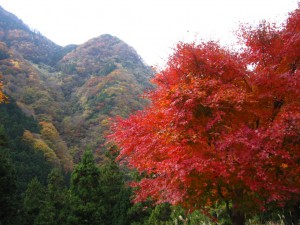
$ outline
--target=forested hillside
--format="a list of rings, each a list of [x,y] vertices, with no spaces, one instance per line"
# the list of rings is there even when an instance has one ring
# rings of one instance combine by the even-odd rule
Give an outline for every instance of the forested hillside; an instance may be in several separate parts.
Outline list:
[[[114,170],[108,163],[112,160],[106,155],[106,150],[104,146],[106,132],[108,132],[109,118],[119,115],[125,117],[135,110],[142,109],[146,102],[141,97],[146,89],[152,88],[148,80],[153,74],[152,70],[145,64],[134,49],[118,38],[107,34],[90,40],[79,46],[70,44],[64,47],[57,45],[38,32],[32,30],[14,15],[0,7],[0,74],[6,97],[0,96],[2,100],[9,99],[0,105],[1,167],[0,165],[1,181],[0,198],[1,206],[0,224],[40,224],[46,210],[50,212],[52,207],[56,207],[57,203],[49,202],[46,196],[48,191],[52,193],[50,177],[55,173],[59,173],[61,177],[61,186],[52,188],[61,188],[67,191],[74,165],[80,162],[84,151],[88,149],[93,153],[97,162],[101,162],[109,174],[118,169],[117,165]],[[118,195],[123,186],[123,175],[118,175],[119,187],[114,187],[115,183],[111,183],[111,187],[103,191],[108,192],[110,188],[115,189],[114,195]],[[72,203],[63,203],[60,207],[68,211],[69,205],[74,205],[74,209],[82,206],[72,198]],[[130,206],[128,190],[124,189],[123,194],[125,211]],[[111,196],[106,200],[111,202],[106,204],[116,204],[116,200],[112,193],[105,193]],[[77,183],[70,186],[71,193],[76,187]],[[112,178],[108,177],[105,182],[110,183]],[[57,201],[69,201],[69,199],[57,199]],[[95,199],[97,206],[103,208]],[[56,171],[49,174],[52,169]]]
[[[45,153],[46,159],[54,165],[63,167],[67,171],[72,171],[74,159],[76,163],[88,145],[99,159],[104,150],[99,147],[104,143],[104,133],[108,127],[108,118],[118,115],[125,117],[131,112],[142,108],[145,103],[141,96],[146,88],[150,87],[149,78],[152,74],[150,68],[145,65],[134,49],[116,37],[109,35],[103,35],[88,41],[80,46],[72,45],[64,47],[59,46],[37,32],[33,32],[18,18],[1,8],[0,13],[0,46],[1,56],[0,73],[2,74],[5,91],[27,115],[34,117],[41,127],[41,133],[37,134],[28,131],[24,132],[24,138],[29,145],[36,146]]]
[[[243,47],[239,53],[213,42],[179,43],[164,69],[154,76],[154,71],[147,65],[133,48],[117,37],[107,34],[93,38],[80,45],[59,46],[37,31],[31,29],[18,18],[0,7],[0,225],[102,225],[137,225],[260,224],[298,224],[300,212],[300,159],[299,148],[300,126],[299,83],[300,34],[300,8],[296,9],[289,17],[285,24],[279,27],[263,21],[257,28],[241,27],[239,35]]]

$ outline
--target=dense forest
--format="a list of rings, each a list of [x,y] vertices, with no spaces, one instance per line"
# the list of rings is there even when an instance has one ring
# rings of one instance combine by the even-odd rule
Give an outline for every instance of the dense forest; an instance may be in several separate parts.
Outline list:
[[[106,33],[79,45],[59,46],[38,32],[32,30],[18,18],[0,7],[0,225],[81,225],[106,225],[237,224],[300,224],[300,69],[300,7],[292,12],[284,25],[278,26],[263,22],[255,28],[245,26],[240,28],[239,35],[243,48],[236,52],[213,42],[179,43],[164,69],[155,71],[145,63],[133,48],[118,38]]]

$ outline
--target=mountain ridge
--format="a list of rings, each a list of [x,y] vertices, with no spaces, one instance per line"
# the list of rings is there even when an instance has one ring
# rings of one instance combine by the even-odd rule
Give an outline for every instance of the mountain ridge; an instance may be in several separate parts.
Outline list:
[[[27,115],[34,117],[41,128],[40,134],[32,134],[24,132],[26,143],[36,147],[38,142],[42,147],[37,148],[48,155],[48,161],[52,161],[54,166],[64,167],[67,172],[73,169],[72,163],[79,161],[83,151],[87,148],[91,148],[99,161],[103,158],[105,135],[109,128],[108,122],[110,118],[118,115],[124,117],[128,116],[132,111],[142,109],[148,102],[140,97],[145,90],[151,87],[149,80],[153,73],[150,67],[144,64],[142,59],[133,48],[117,37],[109,34],[104,34],[91,39],[80,45],[70,45],[63,47],[56,44],[39,33],[31,31],[29,27],[14,15],[0,7],[0,74],[2,74],[6,92]]]

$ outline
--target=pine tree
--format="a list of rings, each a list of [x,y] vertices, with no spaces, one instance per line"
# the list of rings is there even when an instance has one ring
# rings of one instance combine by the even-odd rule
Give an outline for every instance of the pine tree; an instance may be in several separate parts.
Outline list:
[[[55,219],[56,215],[55,214],[56,209],[54,207],[51,203],[52,202],[46,201],[42,208],[41,209],[37,217],[35,218],[34,225],[61,225]]]
[[[26,220],[26,224],[30,225],[35,224],[36,219],[39,215],[46,201],[46,192],[45,188],[39,181],[36,177],[28,184],[27,189],[25,192],[24,203],[24,208]]]
[[[66,214],[67,214],[66,210],[67,202],[66,203],[67,190],[65,186],[64,179],[63,175],[59,169],[53,169],[49,175],[48,178],[48,188],[47,192],[48,196],[47,203],[44,211],[47,214],[52,210],[52,214],[54,218],[54,220],[51,224],[56,224],[58,225],[66,223]],[[45,215],[48,217],[50,215]]]
[[[10,224],[13,219],[15,215],[16,207],[15,200],[16,202],[16,179],[15,170],[12,164],[9,156],[5,149],[4,150],[1,146],[0,149],[0,208],[1,206],[0,215],[0,223],[1,225]]]
[[[102,205],[101,195],[99,190],[100,182],[99,178],[100,174],[99,168],[96,166],[92,152],[88,149],[83,155],[81,162],[76,166],[72,174],[71,179],[71,185],[70,189],[71,199],[71,205],[72,209],[70,214],[68,220],[70,224],[83,225],[94,225],[105,224],[105,221],[103,221],[103,215],[104,209]]]
[[[101,193],[103,197],[103,206],[105,210],[105,214],[104,216],[105,220],[105,224],[110,225],[123,225],[128,224],[127,211],[131,207],[130,198],[130,191],[125,187],[124,178],[125,175],[115,161],[115,156],[107,151],[105,162],[100,166],[100,180],[101,184],[100,187]]]
[[[59,169],[53,169],[48,176],[48,184],[46,196],[46,200],[41,209],[38,215],[34,224],[37,225],[51,225],[58,224],[56,225],[66,224],[67,206],[67,201],[66,203],[67,195],[67,190],[64,183],[64,179],[62,174]]]

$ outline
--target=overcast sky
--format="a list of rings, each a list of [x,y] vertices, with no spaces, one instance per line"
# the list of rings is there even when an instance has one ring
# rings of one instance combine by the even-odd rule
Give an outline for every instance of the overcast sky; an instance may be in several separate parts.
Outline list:
[[[136,49],[142,58],[150,65],[162,64],[170,53],[176,42],[181,41],[191,41],[197,38],[218,40],[223,44],[229,44],[234,43],[234,31],[238,29],[240,23],[256,24],[263,19],[274,22],[283,22],[290,11],[296,10],[298,0],[0,0],[0,5],[20,18],[24,23],[37,30],[56,43],[63,46],[69,44],[81,44],[94,37],[108,33],[118,37]]]

